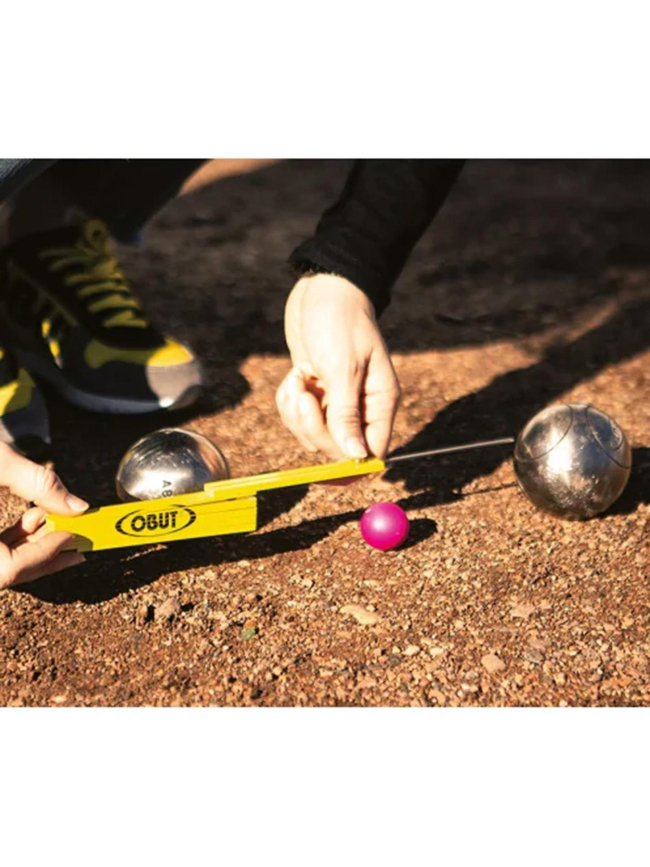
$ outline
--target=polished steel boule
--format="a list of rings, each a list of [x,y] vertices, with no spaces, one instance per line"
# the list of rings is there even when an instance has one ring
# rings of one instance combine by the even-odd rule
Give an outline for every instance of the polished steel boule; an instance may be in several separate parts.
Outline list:
[[[230,474],[227,462],[223,454],[209,439],[195,432],[176,428],[166,428],[154,432],[143,437],[131,446],[122,458],[116,474],[116,491],[122,501],[153,499],[200,491],[207,482],[229,478]]]
[[[529,421],[517,438],[514,451],[514,467],[520,485],[532,503],[541,509],[563,518],[577,520],[589,518],[607,509],[622,493],[630,475],[632,456],[630,445],[623,431],[610,416],[590,405],[573,403],[552,406],[540,412]]]

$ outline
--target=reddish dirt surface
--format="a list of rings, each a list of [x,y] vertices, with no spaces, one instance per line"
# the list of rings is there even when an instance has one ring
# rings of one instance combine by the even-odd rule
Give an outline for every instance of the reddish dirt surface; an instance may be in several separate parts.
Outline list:
[[[589,401],[612,414],[627,431],[635,448],[633,476],[622,498],[605,516],[584,524],[562,522],[536,512],[516,487],[507,449],[409,466],[346,488],[323,487],[265,495],[261,528],[253,535],[90,556],[86,566],[0,596],[0,703],[12,705],[637,705],[650,703],[650,450],[650,165],[641,163],[473,162],[409,262],[383,323],[405,394],[393,444],[416,449],[514,433],[539,409],[556,400]],[[175,420],[214,439],[226,453],[236,475],[309,462],[275,415],[274,392],[288,366],[282,336],[282,305],[293,278],[283,261],[339,190],[349,165],[335,161],[296,161],[214,181],[171,204],[152,225],[144,249],[124,251],[124,259],[153,317],[167,330],[191,342],[205,361],[212,396],[198,411]],[[117,419],[87,415],[48,395],[53,420],[55,467],[73,490],[97,504],[112,502],[114,469],[129,442],[170,418]],[[387,499],[403,504],[413,522],[410,542],[400,551],[382,554],[365,547],[358,530],[359,513],[370,503]],[[1,517],[7,522],[22,505],[5,497]],[[342,608],[360,605],[362,622]]]

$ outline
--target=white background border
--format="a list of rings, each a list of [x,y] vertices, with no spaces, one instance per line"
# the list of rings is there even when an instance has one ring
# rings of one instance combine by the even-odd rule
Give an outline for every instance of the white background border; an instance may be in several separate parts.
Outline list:
[[[114,2],[93,6],[85,2],[18,3],[4,4],[0,20],[0,152],[7,157],[353,157],[646,157],[648,153],[648,20],[639,3],[418,2],[238,3],[233,4]],[[0,855],[3,864],[157,864],[164,863],[403,864],[425,861],[449,864],[605,864],[633,862],[646,842],[648,710],[139,710],[0,710]]]

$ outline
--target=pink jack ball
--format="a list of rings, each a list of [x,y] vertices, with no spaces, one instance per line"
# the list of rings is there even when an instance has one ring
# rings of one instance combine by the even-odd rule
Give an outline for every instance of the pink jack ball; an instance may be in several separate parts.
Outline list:
[[[361,532],[364,539],[371,547],[384,551],[394,549],[403,543],[409,534],[409,521],[404,510],[394,503],[385,502],[375,504],[366,509],[361,518]]]

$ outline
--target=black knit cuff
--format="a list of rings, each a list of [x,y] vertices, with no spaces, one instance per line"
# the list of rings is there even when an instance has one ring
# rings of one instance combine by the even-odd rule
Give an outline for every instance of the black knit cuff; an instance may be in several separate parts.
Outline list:
[[[391,282],[355,258],[345,256],[341,250],[331,251],[326,244],[310,239],[297,247],[291,255],[289,263],[298,274],[303,275],[310,273],[326,273],[342,277],[348,280],[365,293],[374,306],[378,318],[389,305]]]

